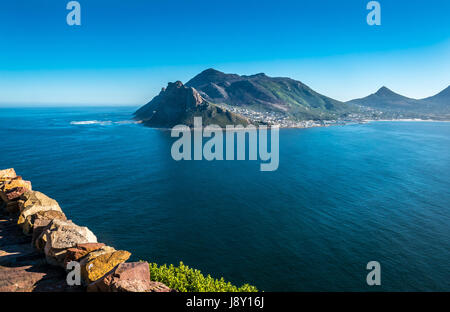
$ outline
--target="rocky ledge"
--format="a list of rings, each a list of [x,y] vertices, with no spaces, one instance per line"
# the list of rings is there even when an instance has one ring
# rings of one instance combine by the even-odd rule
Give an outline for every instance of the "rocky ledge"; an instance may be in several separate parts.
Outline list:
[[[174,291],[162,283],[151,281],[148,262],[126,262],[132,253],[122,250],[118,250],[97,241],[97,237],[86,227],[79,226],[67,219],[56,200],[50,198],[44,194],[33,190],[30,181],[23,180],[21,176],[17,176],[14,169],[0,170],[0,292],[25,291],[79,291],[102,292],[167,292]],[[69,263],[74,261],[79,264],[81,281],[81,286],[69,286],[66,280],[67,275],[73,268]]]

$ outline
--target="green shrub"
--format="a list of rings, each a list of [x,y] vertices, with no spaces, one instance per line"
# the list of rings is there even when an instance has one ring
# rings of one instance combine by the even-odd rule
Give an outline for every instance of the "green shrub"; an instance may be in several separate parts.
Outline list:
[[[155,263],[149,264],[151,280],[161,282],[169,287],[181,292],[257,292],[256,287],[246,284],[239,287],[233,285],[229,282],[226,282],[223,278],[219,279],[215,279],[208,275],[206,277],[198,270],[190,268],[182,263],[181,261],[179,267],[174,267],[172,264],[168,266],[166,265],[159,266]]]

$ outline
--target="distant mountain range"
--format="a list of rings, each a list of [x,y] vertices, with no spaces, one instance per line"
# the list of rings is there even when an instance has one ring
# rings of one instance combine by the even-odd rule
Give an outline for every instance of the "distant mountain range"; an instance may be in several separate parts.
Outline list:
[[[446,111],[449,111],[450,105],[450,86],[448,86],[448,87],[439,93],[433,96],[423,99],[426,102],[434,103],[435,106],[440,107]]]
[[[411,113],[416,114],[430,115],[443,114],[445,115],[450,113],[450,86],[434,96],[423,99],[414,99],[403,96],[394,92],[386,87],[382,86],[377,92],[366,97],[349,101],[348,104],[354,104],[377,109],[387,112]]]
[[[269,77],[262,73],[249,76],[223,73],[214,69],[207,69],[190,80],[184,85],[179,81],[171,83],[147,104],[139,109],[135,114],[136,119],[142,120],[147,126],[156,127],[171,127],[178,124],[192,125],[194,116],[202,116],[204,124],[215,124],[222,126],[229,124],[242,124],[255,123],[252,117],[255,113],[263,116],[258,122],[266,123],[263,119],[273,120],[273,115],[282,120],[287,119],[300,121],[307,120],[323,121],[328,120],[338,120],[356,118],[364,119],[381,118],[398,118],[407,117],[441,119],[450,119],[450,86],[434,96],[419,100],[406,97],[396,93],[385,87],[380,88],[377,92],[366,97],[346,102],[342,102],[320,94],[301,82],[289,78],[275,77]]]

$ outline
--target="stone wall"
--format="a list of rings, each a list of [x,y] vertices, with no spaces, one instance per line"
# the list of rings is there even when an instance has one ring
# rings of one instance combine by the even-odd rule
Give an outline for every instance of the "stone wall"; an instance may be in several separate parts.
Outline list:
[[[28,237],[33,248],[40,253],[47,263],[70,273],[71,280],[75,280],[74,272],[79,270],[83,289],[94,292],[116,292],[120,291],[133,292],[166,292],[173,291],[163,284],[151,281],[149,267],[147,262],[126,262],[132,253],[124,250],[118,250],[97,241],[97,237],[86,227],[80,226],[67,219],[57,201],[40,192],[32,190],[31,182],[24,180],[21,176],[17,176],[14,169],[0,170],[0,209],[12,219],[22,231],[24,236]],[[3,235],[0,239],[10,239]],[[16,281],[10,281],[13,285]]]

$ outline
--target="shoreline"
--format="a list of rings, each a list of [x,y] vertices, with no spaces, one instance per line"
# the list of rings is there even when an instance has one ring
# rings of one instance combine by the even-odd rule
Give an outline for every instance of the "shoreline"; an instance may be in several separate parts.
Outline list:
[[[450,120],[434,120],[416,119],[397,119],[391,120],[388,119],[384,120],[367,120],[367,122],[404,122],[450,122]]]
[[[324,125],[318,125],[302,127],[298,126],[293,126],[283,127],[279,125],[265,125],[269,131],[272,127],[280,129],[306,129],[326,127],[337,126],[342,126],[358,124],[365,124],[375,122],[450,122],[450,120],[436,120],[414,119],[395,119],[391,120],[387,119],[382,119],[378,120],[372,120],[354,121],[338,123],[332,123]],[[170,131],[174,128],[158,127],[153,127],[147,126],[141,121],[139,121],[134,124],[141,124],[146,127],[149,128],[162,131]],[[228,129],[220,127],[222,131],[251,131],[254,129],[247,129],[246,127],[242,128],[232,129]],[[203,130],[205,127],[198,129],[193,128],[189,127],[190,131],[194,131]],[[253,125],[256,129],[253,130],[258,130],[258,125]]]

